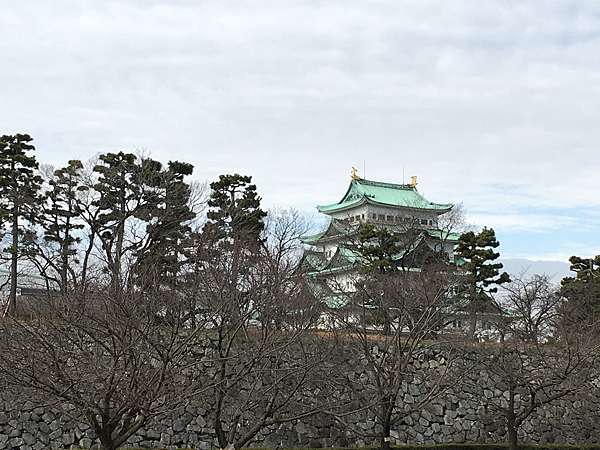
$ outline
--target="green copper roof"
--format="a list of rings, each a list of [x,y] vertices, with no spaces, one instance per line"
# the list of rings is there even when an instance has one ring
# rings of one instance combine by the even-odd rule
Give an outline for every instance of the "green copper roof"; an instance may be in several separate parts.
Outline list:
[[[410,185],[386,183],[362,179],[351,180],[350,185],[345,195],[338,203],[316,207],[319,211],[326,214],[344,210],[366,203],[380,204],[386,206],[406,207],[409,208],[431,210],[442,212],[450,210],[453,206],[452,204],[440,204],[431,202],[426,199],[418,192],[416,188]]]
[[[306,244],[310,244],[318,242],[323,235],[324,235],[327,230],[323,232],[311,235],[302,236],[298,239],[302,242]]]
[[[311,251],[310,250],[304,252],[300,265],[314,271],[315,270],[320,270],[326,265],[327,261],[324,256],[323,253]]]
[[[338,220],[331,220],[325,230],[317,234],[302,236],[300,238],[301,242],[308,244],[313,244],[330,240],[336,241],[341,237],[350,238],[353,234],[357,232],[359,228],[359,224],[348,224]]]
[[[459,240],[461,235],[460,233],[445,231],[447,230],[432,229],[434,230],[430,229],[426,231],[431,237],[450,242],[455,242]]]
[[[347,248],[340,246],[337,249],[335,254],[319,268],[315,267],[313,271],[309,272],[308,274],[313,276],[336,273],[352,270],[357,262],[359,262],[361,258],[357,253]]]

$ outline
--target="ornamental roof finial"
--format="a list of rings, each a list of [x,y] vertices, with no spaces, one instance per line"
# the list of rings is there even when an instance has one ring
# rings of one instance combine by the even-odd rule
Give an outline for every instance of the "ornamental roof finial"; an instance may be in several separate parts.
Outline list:
[[[351,170],[351,179],[354,180],[359,180],[361,179],[358,174],[358,169],[357,169],[353,166]]]
[[[413,188],[416,188],[417,184],[417,176],[411,176],[410,182],[410,186]]]

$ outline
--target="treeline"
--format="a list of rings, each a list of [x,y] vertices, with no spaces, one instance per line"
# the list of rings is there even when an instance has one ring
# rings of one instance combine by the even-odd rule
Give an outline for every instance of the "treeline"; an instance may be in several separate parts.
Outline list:
[[[238,175],[224,175],[211,185],[210,200],[206,186],[188,181],[194,167],[187,162],[170,161],[166,165],[151,158],[123,152],[100,154],[94,162],[85,164],[78,160],[69,161],[63,168],[54,169],[38,163],[30,135],[18,134],[0,137],[0,228],[3,242],[2,257],[9,270],[5,283],[9,294],[5,313],[15,313],[18,288],[34,285],[64,294],[86,290],[95,284],[107,284],[115,289],[152,284],[165,287],[177,285],[183,265],[193,262],[195,251],[202,242],[210,239],[215,246],[223,246],[235,239],[264,246],[266,239],[264,231],[266,212],[261,209],[259,197],[250,177]],[[304,231],[301,219],[296,213],[289,212],[287,233],[295,233],[293,237]],[[280,251],[291,251],[292,238],[285,236],[289,241]],[[206,207],[212,208],[205,217]]]

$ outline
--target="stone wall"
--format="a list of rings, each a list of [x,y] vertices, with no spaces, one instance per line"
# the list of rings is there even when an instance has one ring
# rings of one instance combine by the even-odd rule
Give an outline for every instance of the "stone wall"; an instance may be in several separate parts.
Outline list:
[[[423,444],[472,442],[487,443],[504,441],[506,432],[502,420],[485,408],[490,399],[501,401],[508,393],[495,388],[493,382],[483,379],[479,374],[459,384],[435,400],[424,410],[410,414],[392,431],[392,444],[419,443]],[[74,417],[75,408],[64,408],[57,405],[36,405],[29,394],[4,391],[0,396],[0,449],[89,448],[98,444],[94,432]],[[589,390],[575,397],[562,399],[535,412],[521,429],[521,437],[524,442],[541,443],[600,443],[600,399]],[[314,416],[304,420],[273,427],[258,435],[252,447],[307,447],[360,446],[376,443],[373,439],[363,437],[374,431],[374,420],[366,412],[353,417],[350,426],[343,426],[327,415]],[[218,449],[207,410],[201,405],[189,404],[166,417],[150,423],[129,440],[131,447]],[[403,385],[404,402],[408,405],[418,400],[424,389],[420,381]],[[353,376],[356,380],[366,378],[357,368]]]

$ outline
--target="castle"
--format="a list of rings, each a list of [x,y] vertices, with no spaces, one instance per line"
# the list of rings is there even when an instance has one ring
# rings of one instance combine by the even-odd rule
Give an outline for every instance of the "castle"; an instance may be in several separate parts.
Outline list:
[[[303,237],[302,242],[308,246],[303,259],[303,267],[315,286],[328,294],[323,297],[329,307],[343,306],[345,296],[339,294],[352,292],[356,273],[360,263],[360,258],[348,243],[355,238],[362,224],[369,223],[379,227],[384,227],[398,233],[412,231],[415,236],[397,258],[402,259],[424,247],[437,252],[444,251],[450,262],[454,262],[454,247],[460,235],[445,228],[440,220],[440,216],[451,211],[454,205],[449,203],[434,203],[425,198],[417,189],[416,177],[412,177],[410,184],[396,184],[362,179],[353,168],[350,184],[339,202],[317,207],[318,211],[330,217],[328,227],[318,234]]]

